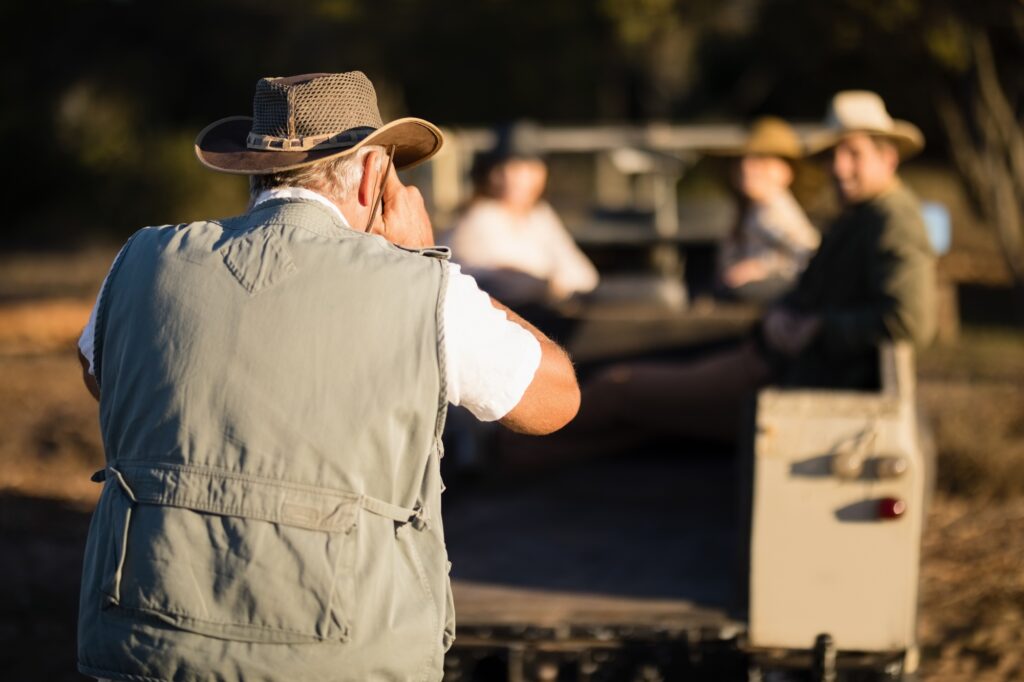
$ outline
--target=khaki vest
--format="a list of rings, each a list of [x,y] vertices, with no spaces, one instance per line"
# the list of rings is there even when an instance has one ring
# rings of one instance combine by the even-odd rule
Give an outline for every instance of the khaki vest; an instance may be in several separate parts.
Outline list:
[[[440,511],[439,440],[447,406],[441,326],[448,256],[443,250],[406,251],[378,237],[346,229],[326,208],[308,201],[271,201],[238,218],[145,229],[133,236],[109,278],[96,319],[96,372],[101,387],[100,420],[108,466],[94,478],[104,481],[87,542],[80,606],[79,667],[84,674],[118,680],[437,680],[455,628]]]

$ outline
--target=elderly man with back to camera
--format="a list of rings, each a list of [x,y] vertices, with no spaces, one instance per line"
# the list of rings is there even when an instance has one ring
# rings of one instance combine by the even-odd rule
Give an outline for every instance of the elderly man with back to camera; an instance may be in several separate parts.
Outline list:
[[[580,394],[566,353],[526,322],[490,298],[434,244],[431,225],[418,191],[402,185],[395,171],[428,160],[443,144],[439,129],[418,118],[382,122],[372,84],[361,72],[260,79],[256,86],[253,117],[231,117],[207,126],[195,144],[200,162],[215,170],[251,176],[252,203],[245,215],[144,229],[131,237],[113,264],[80,344],[86,382],[98,399],[107,466],[93,478],[104,485],[91,525],[82,579],[78,655],[80,671],[98,679],[164,681],[441,679],[444,652],[454,638],[454,617],[440,509],[440,437],[448,402],[464,405],[480,419],[495,420],[516,431],[539,434],[557,430],[575,415]]]

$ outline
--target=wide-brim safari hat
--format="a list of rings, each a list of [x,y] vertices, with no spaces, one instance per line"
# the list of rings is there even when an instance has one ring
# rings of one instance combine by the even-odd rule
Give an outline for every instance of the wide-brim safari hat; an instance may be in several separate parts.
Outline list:
[[[836,93],[831,102],[824,123],[825,129],[808,137],[807,145],[810,153],[817,154],[833,148],[846,136],[853,133],[862,133],[890,139],[898,149],[901,159],[906,159],[924,149],[925,139],[919,128],[910,122],[891,118],[880,95],[870,91],[852,90]]]
[[[361,71],[331,74],[321,73],[279,78],[262,78],[256,84],[252,116],[234,116],[218,120],[202,130],[195,141],[195,152],[201,163],[217,171],[249,175],[276,173],[296,169],[333,157],[351,154],[367,145],[394,146],[394,164],[397,169],[410,168],[430,158],[439,151],[443,143],[443,135],[437,126],[422,119],[409,117],[394,120],[385,124],[381,118],[373,85]]]
[[[744,142],[738,146],[705,149],[705,153],[711,156],[726,157],[759,156],[773,156],[792,161],[799,159],[804,155],[804,147],[794,129],[782,119],[771,116],[764,116],[754,121]]]

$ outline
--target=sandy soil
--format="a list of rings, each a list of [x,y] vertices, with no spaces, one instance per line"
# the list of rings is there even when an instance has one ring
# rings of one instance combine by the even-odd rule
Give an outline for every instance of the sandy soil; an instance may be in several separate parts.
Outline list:
[[[988,501],[982,498],[958,499],[946,496],[935,502],[923,540],[920,635],[923,646],[925,679],[949,681],[1007,681],[1024,679],[1024,500]]]

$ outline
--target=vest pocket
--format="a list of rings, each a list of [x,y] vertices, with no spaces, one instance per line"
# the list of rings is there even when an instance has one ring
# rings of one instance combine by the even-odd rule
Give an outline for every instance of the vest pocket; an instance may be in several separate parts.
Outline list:
[[[354,590],[354,533],[358,501],[350,501],[352,522],[342,530],[313,529],[222,510],[218,513],[181,506],[133,500],[132,490],[109,479],[103,495],[113,496],[108,505],[109,553],[100,586],[108,609],[133,617],[152,617],[180,629],[229,640],[274,643],[345,642],[349,637],[348,615]]]

